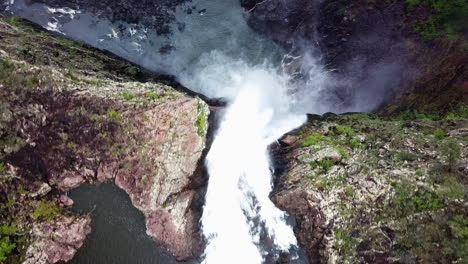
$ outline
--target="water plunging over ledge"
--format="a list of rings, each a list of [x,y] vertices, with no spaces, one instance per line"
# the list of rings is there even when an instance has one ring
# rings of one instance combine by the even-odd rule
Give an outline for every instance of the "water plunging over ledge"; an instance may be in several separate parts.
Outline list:
[[[227,99],[229,104],[206,161],[210,177],[202,221],[203,233],[208,241],[204,256],[204,264],[233,263],[259,264],[267,260],[275,261],[282,252],[296,255],[298,248],[292,229],[286,222],[286,214],[276,208],[268,197],[272,189],[271,168],[268,146],[285,133],[301,125],[305,120],[305,112],[320,112],[318,103],[309,105],[307,110],[297,107],[297,97],[292,96],[293,89],[289,85],[290,77],[283,73],[281,62],[284,51],[270,40],[255,33],[246,25],[244,13],[237,0],[210,1],[204,0],[194,0],[190,4],[207,10],[202,13],[187,14],[183,5],[176,11],[177,22],[186,25],[182,30],[176,22],[171,36],[159,36],[150,30],[122,22],[113,22],[77,10],[63,9],[52,9],[42,4],[25,5],[23,0],[15,0],[9,11],[35,21],[49,29],[114,53],[149,69],[175,75],[184,86],[210,97],[222,97]],[[145,231],[137,225],[126,231],[122,227],[122,238],[134,232],[144,252],[126,243],[121,244],[113,240],[115,251],[105,254],[109,259],[95,260],[102,249],[106,253],[107,237],[111,227],[105,225],[106,221],[129,221],[116,214],[105,215],[105,211],[99,211],[96,217],[102,216],[103,222],[97,222],[91,238],[83,250],[79,251],[74,263],[147,263],[147,259],[159,257],[163,259],[163,263],[176,263],[163,256],[153,249],[148,249],[147,238],[139,237]],[[89,192],[88,186],[75,191],[78,207],[89,202],[90,197],[104,195],[99,192],[85,196],[77,195],[81,192]],[[123,253],[122,249],[128,246],[131,254],[142,254],[143,258],[140,262],[132,260],[125,254],[123,262],[115,254]],[[316,78],[320,83],[311,82],[314,89],[320,90],[325,78]],[[170,44],[174,49],[167,53],[159,52],[161,48]],[[318,76],[321,68],[314,64],[312,68]],[[121,211],[132,210],[128,206]]]

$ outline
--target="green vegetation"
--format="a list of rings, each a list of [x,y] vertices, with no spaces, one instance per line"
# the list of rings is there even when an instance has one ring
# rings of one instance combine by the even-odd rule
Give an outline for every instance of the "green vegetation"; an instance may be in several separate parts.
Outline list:
[[[74,82],[79,82],[80,80],[72,71],[68,71],[64,73],[64,76],[68,78]]]
[[[356,131],[350,127],[348,126],[337,125],[339,126],[336,126],[336,133],[340,135],[353,136],[356,134]]]
[[[136,96],[132,93],[125,91],[124,90],[121,94],[125,100],[129,101],[133,100]]]
[[[443,119],[442,118],[439,114],[430,112],[427,112],[415,110],[413,111],[406,111],[401,113],[397,118],[397,119],[409,121],[414,120],[431,120],[435,121]]]
[[[49,221],[50,221],[56,218],[60,213],[60,208],[54,203],[55,202],[42,200],[37,203],[36,208],[33,214],[33,218],[36,219],[45,219]]]
[[[145,95],[145,96],[151,100],[155,101],[159,98],[159,94],[155,91],[148,91],[150,92],[146,92]]]
[[[344,160],[349,158],[349,154],[347,150],[342,147],[337,147],[337,150],[340,155]]]
[[[16,249],[17,245],[15,239],[15,234],[19,231],[15,223],[11,223],[13,224],[5,224],[1,226],[0,227],[0,262],[6,261],[9,255]]]
[[[468,105],[463,104],[459,104],[454,107],[453,108],[451,112],[450,111],[446,118],[449,119],[455,119],[453,120],[460,119],[468,119]]]
[[[25,22],[25,20],[18,16],[9,16],[7,22],[7,23],[28,33],[31,33],[35,31]]]
[[[468,28],[468,24],[466,22],[466,17],[468,17],[468,2],[464,0],[408,0],[410,13],[412,13],[416,5],[421,5],[427,8],[431,13],[427,19],[415,26],[415,31],[419,32],[425,39],[430,40],[436,39],[442,37],[456,38],[465,33]]]
[[[446,136],[444,131],[443,130],[439,128],[440,129],[436,129],[434,132],[434,135],[436,139],[441,140]]]
[[[107,115],[109,118],[117,122],[123,121],[122,120],[122,115],[115,110],[114,109],[110,109],[109,111],[108,109]]]
[[[412,162],[410,161],[415,161],[417,158],[416,154],[412,153],[413,152],[402,151],[397,153],[397,158],[402,161],[407,161]]]
[[[318,162],[314,161],[310,162],[309,165],[314,169],[318,167],[319,167],[324,171],[326,172],[327,171],[333,166],[334,166],[334,164],[333,160],[329,159],[330,158],[326,158]]]
[[[316,145],[320,143],[321,142],[328,142],[329,140],[328,138],[321,134],[316,132],[313,132],[312,134],[302,141],[302,146],[306,147]]]
[[[461,155],[461,148],[457,141],[454,139],[450,138],[443,142],[441,150],[442,155],[445,157],[448,163],[450,170],[456,162],[460,159]]]
[[[350,139],[349,146],[354,149],[358,148],[361,144],[358,140],[354,139],[352,139],[351,141]]]
[[[203,104],[199,103],[198,106],[198,117],[196,121],[197,132],[199,136],[203,136],[205,135],[208,124],[207,119],[207,113],[205,112],[205,108]]]
[[[405,217],[412,214],[416,213],[430,210],[434,210],[442,208],[442,200],[434,193],[429,191],[421,190],[415,190],[415,186],[408,180],[404,180],[400,182],[393,182],[392,185],[394,189],[394,195],[391,206],[387,208],[387,214],[388,214],[394,217]]]

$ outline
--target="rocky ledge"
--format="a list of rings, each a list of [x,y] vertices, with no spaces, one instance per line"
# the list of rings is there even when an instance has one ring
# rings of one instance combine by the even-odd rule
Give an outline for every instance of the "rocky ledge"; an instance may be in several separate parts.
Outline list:
[[[295,232],[300,244],[308,254],[311,263],[463,263],[467,259],[468,231],[468,107],[461,104],[457,110],[443,117],[420,114],[415,116],[407,112],[392,118],[369,114],[356,114],[309,116],[309,122],[299,130],[290,133],[280,140],[281,145],[273,148],[279,160],[284,160],[286,171],[277,179],[278,183],[272,198],[278,206],[296,218]]]
[[[206,179],[201,161],[204,155],[210,110],[205,102],[170,86],[172,83],[112,55],[48,33],[36,26],[17,17],[0,16],[0,200],[2,209],[0,213],[0,233],[2,245],[0,263],[56,263],[70,260],[90,232],[91,220],[88,216],[73,216],[68,209],[74,202],[62,193],[86,183],[114,182],[128,193],[133,203],[145,215],[148,234],[171,255],[180,260],[198,257],[203,242],[198,227]]]

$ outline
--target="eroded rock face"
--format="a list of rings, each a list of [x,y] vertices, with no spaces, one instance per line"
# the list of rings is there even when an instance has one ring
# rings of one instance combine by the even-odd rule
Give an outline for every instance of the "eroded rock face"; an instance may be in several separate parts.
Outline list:
[[[200,170],[200,159],[205,148],[205,138],[197,133],[198,127],[194,125],[197,121],[199,113],[204,114],[208,113],[207,105],[200,100],[183,97],[158,106],[135,117],[131,125],[133,129],[139,135],[138,139],[143,144],[141,149],[125,159],[123,168],[114,168],[105,173],[114,173],[116,177],[116,184],[126,191],[130,196],[134,205],[143,212],[146,217],[147,233],[178,259],[195,258],[201,249],[201,237],[198,233],[198,219],[201,209],[195,205],[203,196],[200,186],[204,180]]]
[[[43,222],[35,224],[32,230],[32,242],[26,253],[26,259],[22,264],[52,264],[70,261],[78,250],[83,244],[86,238],[91,232],[91,220],[90,216],[72,217],[60,216],[60,217],[48,222]]]
[[[329,230],[327,226],[327,221],[320,209],[320,200],[307,190],[299,190],[286,191],[285,193],[276,194],[272,199],[279,208],[286,211],[296,219],[296,224],[295,231],[298,241],[309,257],[310,263],[327,263],[328,256],[326,249],[327,243],[326,234]]]

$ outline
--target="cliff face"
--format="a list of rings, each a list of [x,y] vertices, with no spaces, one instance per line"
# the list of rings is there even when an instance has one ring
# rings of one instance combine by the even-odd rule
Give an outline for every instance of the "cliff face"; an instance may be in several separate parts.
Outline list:
[[[323,63],[340,85],[333,87],[338,98],[343,98],[343,104],[350,104],[357,93],[361,97],[369,95],[381,112],[387,114],[394,114],[404,111],[449,112],[461,104],[468,104],[467,68],[466,26],[462,19],[467,15],[468,6],[462,1],[415,1],[397,0],[393,1],[335,0],[313,1],[279,1],[241,0],[242,5],[248,12],[249,25],[256,30],[267,35],[280,44],[289,49],[290,53],[297,56],[308,52],[321,55]],[[307,70],[301,73],[307,76]],[[298,65],[303,60],[298,58]]]
[[[462,116],[454,115],[438,121],[428,120],[408,120],[404,116],[392,119],[370,114],[358,114],[310,116],[310,121],[299,131],[288,134],[281,141],[281,146],[275,150],[286,162],[285,172],[280,176],[273,199],[277,205],[295,217],[297,222],[295,229],[300,245],[305,249],[312,263],[462,263],[467,256],[466,246],[468,242],[467,230],[468,164],[468,115]]]
[[[198,230],[198,219],[200,215],[205,179],[201,159],[205,151],[209,109],[203,101],[171,87],[169,82],[104,52],[52,35],[19,18],[0,16],[0,112],[0,188],[2,239],[7,239],[10,244],[0,260],[10,263],[53,263],[70,260],[90,231],[90,216],[74,217],[66,209],[74,203],[61,193],[86,183],[113,181],[128,193],[134,205],[145,214],[148,233],[157,243],[178,259],[185,259],[197,257],[202,243]]]

